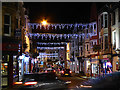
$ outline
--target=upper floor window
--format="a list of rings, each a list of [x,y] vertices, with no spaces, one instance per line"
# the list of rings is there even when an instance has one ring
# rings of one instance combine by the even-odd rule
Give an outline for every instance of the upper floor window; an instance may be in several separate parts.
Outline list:
[[[88,43],[87,45],[87,52],[88,50]]]
[[[82,43],[82,38],[83,38],[81,35],[81,41]]]
[[[112,17],[112,25],[115,25],[115,12],[113,12]]]
[[[101,17],[101,30],[103,27],[103,14]]]
[[[83,48],[81,46],[81,51],[83,51]]]
[[[96,24],[94,24],[94,29],[96,29]]]
[[[90,31],[92,34],[93,32],[93,26],[91,24]]]
[[[16,28],[18,28],[18,19],[16,19]]]
[[[88,28],[86,32],[88,35]]]
[[[10,36],[11,32],[11,19],[10,15],[4,15],[4,35],[9,36]]]
[[[95,44],[96,46],[96,41]]]
[[[119,23],[120,21],[120,7],[119,10],[119,14],[118,12],[119,18]]]
[[[109,48],[108,47],[108,36],[105,36],[105,49]]]
[[[107,28],[108,26],[108,21],[107,23],[108,17],[106,13],[105,16],[105,26],[103,27]]]

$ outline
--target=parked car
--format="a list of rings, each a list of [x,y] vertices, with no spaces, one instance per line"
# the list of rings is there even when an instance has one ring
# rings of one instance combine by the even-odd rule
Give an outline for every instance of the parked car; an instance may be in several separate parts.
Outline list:
[[[72,72],[70,69],[63,69],[61,72],[61,76],[71,76]]]
[[[120,87],[120,72],[114,72],[116,73],[106,74],[108,75],[98,77],[94,79],[90,79],[81,83],[82,84],[75,86],[78,88],[106,88],[117,89],[115,88],[119,89]]]
[[[56,90],[60,89],[61,90],[67,89],[67,85],[72,82],[70,81],[63,81],[58,79],[56,75],[50,72],[44,73],[46,72],[42,73],[38,73],[24,74],[23,78],[21,82],[15,82],[14,84],[14,88],[19,88],[20,90],[24,88],[31,89],[47,90],[54,90],[52,89]]]

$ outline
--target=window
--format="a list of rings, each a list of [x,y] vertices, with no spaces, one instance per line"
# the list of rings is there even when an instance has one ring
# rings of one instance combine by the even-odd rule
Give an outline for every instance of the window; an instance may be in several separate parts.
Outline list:
[[[119,18],[119,23],[120,21],[120,6],[119,9],[118,13],[119,12],[118,14]]]
[[[115,12],[113,12],[112,17],[112,25],[115,25]]]
[[[94,29],[96,29],[96,24],[94,24]]]
[[[93,26],[91,24],[90,32],[93,33]]]
[[[108,26],[108,22],[107,21],[108,17],[106,13],[105,16],[105,26],[103,27],[107,28]]]
[[[101,37],[101,46],[102,44],[101,48],[103,49],[103,37]]]
[[[87,52],[88,50],[88,43],[87,45]]]
[[[95,44],[96,46],[96,41]]]
[[[11,26],[10,28],[11,24],[10,15],[4,15],[4,35],[10,36],[11,32]]]
[[[81,54],[82,56],[82,52],[81,50]]]
[[[114,46],[116,49],[116,32],[114,32]]]
[[[103,14],[101,17],[101,30],[103,27]]]
[[[87,30],[87,35],[88,33],[88,28]]]
[[[81,54],[82,56],[83,49],[81,46]]]
[[[18,28],[18,19],[16,19],[16,28]]]
[[[83,51],[82,48],[81,46],[81,51]]]
[[[82,35],[81,37],[81,43],[82,41]]]
[[[105,49],[109,48],[108,47],[108,36],[105,36]]]

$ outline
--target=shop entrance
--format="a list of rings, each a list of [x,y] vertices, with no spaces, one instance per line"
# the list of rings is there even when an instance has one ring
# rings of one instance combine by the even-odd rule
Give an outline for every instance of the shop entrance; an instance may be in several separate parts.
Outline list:
[[[8,62],[2,62],[1,67],[2,80],[2,87],[5,88],[3,87],[8,87],[8,70],[9,66],[8,68],[9,64]]]

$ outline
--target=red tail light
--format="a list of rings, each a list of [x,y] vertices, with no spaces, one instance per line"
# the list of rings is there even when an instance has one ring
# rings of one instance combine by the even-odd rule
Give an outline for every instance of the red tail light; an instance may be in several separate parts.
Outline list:
[[[72,71],[69,72],[72,73]]]
[[[64,71],[61,72],[64,73]]]
[[[55,70],[52,71],[55,72]]]
[[[21,85],[23,83],[21,82],[15,82],[14,85]]]
[[[34,85],[38,83],[35,81],[31,82],[25,82],[24,86],[25,84],[25,86],[30,85]]]

